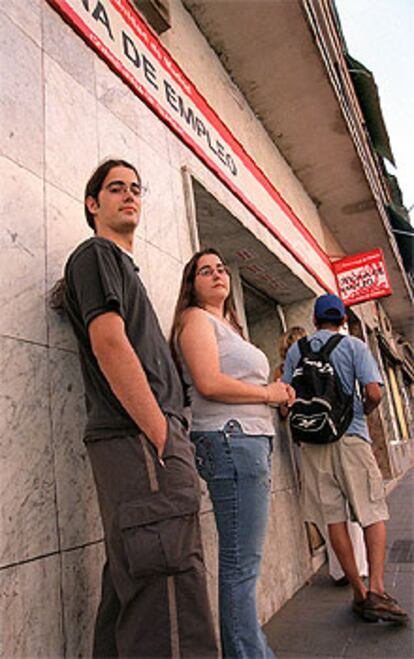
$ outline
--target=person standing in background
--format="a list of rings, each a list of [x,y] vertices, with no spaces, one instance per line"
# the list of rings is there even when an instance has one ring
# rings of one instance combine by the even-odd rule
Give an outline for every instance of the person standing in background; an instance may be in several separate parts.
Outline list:
[[[379,405],[382,395],[382,379],[377,365],[371,353],[362,340],[348,335],[342,337],[330,354],[330,362],[345,394],[352,397],[352,419],[344,435],[336,441],[327,444],[301,443],[302,502],[306,520],[316,523],[321,528],[327,527],[331,543],[344,572],[354,591],[352,609],[355,614],[368,621],[407,622],[408,616],[396,600],[384,591],[384,574],[386,543],[386,532],[385,521],[389,518],[382,477],[371,447],[371,442],[365,417]],[[333,337],[337,334],[346,321],[346,311],[342,301],[337,295],[327,294],[316,299],[314,310],[315,333],[308,338],[311,350],[316,354]],[[348,510],[363,528],[369,568],[369,582],[367,587],[359,574],[347,526]],[[283,380],[291,384],[301,357],[300,347],[296,341],[287,352]],[[356,395],[355,382],[359,383],[363,397]]]
[[[368,567],[365,547],[362,529],[358,523],[348,520],[347,525],[355,556],[358,571],[360,576],[364,578],[368,576]],[[295,326],[290,328],[280,336],[279,349],[279,354],[282,361],[275,370],[274,377],[275,380],[280,379],[283,375],[285,359],[290,347],[301,338],[307,336],[307,331],[302,326]],[[327,527],[318,529],[325,539],[328,561],[328,571],[336,586],[344,586],[350,584],[344,573],[332,547]],[[279,414],[282,419],[286,419],[290,409],[284,405],[279,406]],[[296,464],[300,459],[300,451],[295,451],[295,460]]]
[[[301,338],[307,335],[305,328],[298,326],[294,326],[287,329],[281,336],[279,340],[278,352],[280,357],[281,361],[276,368],[274,372],[274,380],[276,381],[282,378],[286,356],[289,349],[293,344]]]

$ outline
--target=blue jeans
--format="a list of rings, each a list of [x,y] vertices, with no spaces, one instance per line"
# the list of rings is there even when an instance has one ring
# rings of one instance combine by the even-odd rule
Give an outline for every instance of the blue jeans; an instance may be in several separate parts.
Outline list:
[[[230,420],[222,431],[191,432],[191,438],[195,445],[197,467],[200,475],[207,483],[214,510],[219,538],[219,598],[221,639],[224,659],[272,659],[274,655],[258,622],[256,608],[256,584],[259,574],[268,515],[270,495],[270,461],[272,441],[270,436],[249,436],[244,434],[237,420]]]

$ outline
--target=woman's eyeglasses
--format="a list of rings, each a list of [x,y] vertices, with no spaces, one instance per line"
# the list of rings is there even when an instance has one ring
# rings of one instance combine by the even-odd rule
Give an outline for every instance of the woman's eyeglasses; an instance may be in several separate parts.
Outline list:
[[[217,274],[225,274],[230,275],[230,269],[224,264],[220,263],[215,267],[208,265],[203,266],[196,272],[196,276],[208,277],[213,276],[214,272],[217,272]]]

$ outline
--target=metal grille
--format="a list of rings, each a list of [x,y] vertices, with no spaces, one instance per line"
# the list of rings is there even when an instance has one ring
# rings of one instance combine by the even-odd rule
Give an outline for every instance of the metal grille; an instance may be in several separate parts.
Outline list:
[[[388,562],[395,563],[414,563],[414,541],[410,540],[395,540],[391,548],[389,555]]]

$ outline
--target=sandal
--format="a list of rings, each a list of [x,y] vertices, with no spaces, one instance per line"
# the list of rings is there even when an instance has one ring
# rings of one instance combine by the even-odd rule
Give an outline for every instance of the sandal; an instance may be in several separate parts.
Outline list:
[[[361,609],[361,616],[366,620],[373,621],[384,620],[382,621],[404,623],[409,620],[409,616],[399,605],[396,599],[393,598],[386,593],[380,594],[370,591],[369,591],[365,600],[361,603],[357,603]]]

